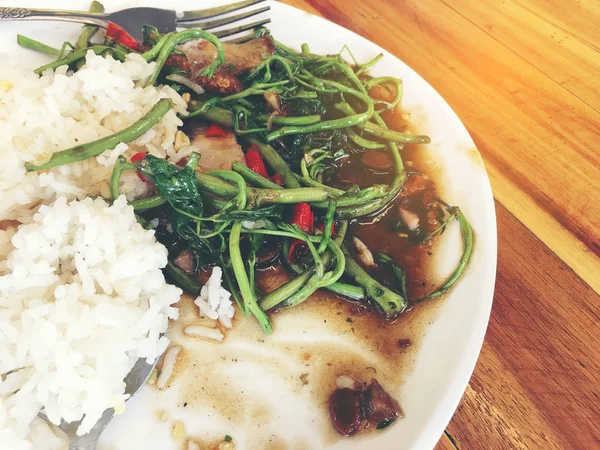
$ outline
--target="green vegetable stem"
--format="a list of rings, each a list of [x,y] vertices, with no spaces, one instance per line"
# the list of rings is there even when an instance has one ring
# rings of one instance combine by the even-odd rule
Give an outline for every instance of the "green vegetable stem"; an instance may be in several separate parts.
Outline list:
[[[93,45],[93,46],[76,51],[68,55],[63,58],[48,64],[41,66],[34,70],[35,73],[40,74],[49,69],[55,69],[61,66],[73,64],[85,58],[86,54],[90,50],[99,55],[103,54],[106,52],[110,53],[114,58],[120,61],[124,61],[126,57],[126,53],[119,49],[113,47],[102,45]]]
[[[116,147],[119,143],[123,142],[128,143],[140,136],[161,120],[164,116],[172,107],[172,102],[168,99],[161,99],[138,121],[123,130],[93,142],[76,146],[69,149],[57,152],[53,154],[49,161],[40,165],[30,164],[26,164],[27,171],[39,171],[71,163],[88,159],[99,155],[105,151]]]
[[[98,27],[93,25],[84,25],[81,33],[76,42],[75,47],[75,51],[79,51],[88,47],[91,40],[98,31]],[[105,8],[99,1],[93,0],[89,10],[92,13],[104,13]]]
[[[241,253],[240,246],[240,237],[242,226],[240,222],[237,222],[232,225],[229,237],[229,250],[231,263],[240,291],[245,307],[251,313],[256,317],[263,330],[267,334],[271,334],[273,330],[269,317],[267,315],[258,304],[255,293],[250,284]]]
[[[398,316],[407,308],[408,304],[407,300],[403,297],[387,288],[372,277],[354,260],[346,249],[343,249],[346,259],[346,264],[345,275],[351,279],[365,290],[369,300],[375,303],[381,310],[387,318],[393,318]]]

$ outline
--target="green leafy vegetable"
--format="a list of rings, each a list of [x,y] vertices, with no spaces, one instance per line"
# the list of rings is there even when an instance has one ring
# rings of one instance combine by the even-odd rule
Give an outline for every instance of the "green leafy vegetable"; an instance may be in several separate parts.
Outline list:
[[[289,116],[298,116],[321,115],[327,115],[327,109],[321,100],[317,99],[307,98],[291,98],[283,103],[289,107]]]
[[[143,159],[134,163],[139,172],[149,179],[154,185],[161,196],[176,210],[190,218],[198,218],[202,216],[203,208],[203,201],[200,186],[195,176],[195,168],[199,158],[198,154],[189,158],[188,162],[184,168],[180,168],[164,159],[149,154]]]
[[[388,419],[383,421],[378,424],[377,423],[376,429],[380,430],[388,427],[393,424],[396,420],[395,418],[391,419]]]

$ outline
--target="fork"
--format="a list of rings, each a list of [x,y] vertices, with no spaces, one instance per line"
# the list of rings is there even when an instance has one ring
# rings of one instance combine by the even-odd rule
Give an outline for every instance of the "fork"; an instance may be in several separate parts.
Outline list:
[[[142,25],[154,25],[161,33],[175,32],[177,27],[186,28],[200,28],[204,30],[208,30],[237,22],[269,10],[269,6],[251,10],[240,14],[209,21],[207,19],[231,13],[261,3],[267,0],[246,0],[240,2],[201,10],[185,11],[179,14],[174,10],[146,7],[138,7],[125,9],[111,13],[97,13],[67,10],[30,9],[18,7],[0,7],[0,21],[27,20],[54,21],[61,21],[81,23],[107,28],[110,22],[117,24],[123,28],[138,41],[143,40]],[[218,39],[247,31],[270,22],[269,17],[252,23],[242,25],[214,32]]]

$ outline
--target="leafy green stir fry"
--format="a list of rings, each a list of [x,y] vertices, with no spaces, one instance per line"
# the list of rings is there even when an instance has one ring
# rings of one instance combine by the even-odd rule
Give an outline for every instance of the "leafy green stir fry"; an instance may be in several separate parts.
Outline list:
[[[153,196],[131,202],[143,226],[156,228],[156,237],[168,248],[171,260],[165,270],[170,280],[192,295],[201,292],[195,273],[205,266],[220,265],[228,288],[243,313],[254,316],[267,334],[273,330],[268,310],[298,305],[323,288],[350,299],[372,303],[385,318],[393,319],[408,309],[411,304],[442,295],[460,278],[470,259],[473,243],[472,229],[460,209],[434,199],[443,219],[435,230],[418,239],[417,246],[443,231],[453,219],[459,222],[465,247],[456,269],[446,282],[424,298],[408,300],[406,272],[387,254],[375,254],[375,264],[390,270],[395,282],[376,279],[370,270],[353,256],[350,232],[352,220],[386,211],[396,199],[408,179],[401,152],[408,145],[429,143],[429,137],[390,130],[381,115],[398,107],[402,96],[402,81],[392,77],[371,78],[366,75],[382,56],[360,65],[346,47],[340,54],[324,56],[313,54],[305,43],[299,53],[272,38],[266,29],[256,29],[256,39],[265,39],[274,47],[254,68],[236,73],[242,87],[234,93],[221,94],[198,88],[197,82],[190,82],[185,65],[168,63],[183,53],[178,44],[200,37],[216,47],[216,56],[195,79],[212,80],[226,62],[224,45],[212,34],[195,29],[163,35],[150,25],[144,29],[145,41],[138,46],[106,37],[102,44],[90,44],[96,28],[88,26],[74,47],[67,43],[60,51],[20,35],[19,44],[59,58],[37,69],[37,73],[67,64],[77,71],[89,50],[124,61],[128,52],[138,52],[145,60],[157,62],[148,84],[168,84],[178,91],[189,95],[188,114],[181,118],[185,121],[201,120],[233,131],[245,149],[246,164],[233,162],[230,170],[196,171],[200,155],[192,154],[182,167],[149,154],[130,162],[121,157],[114,166],[111,182],[112,198],[119,196],[119,181],[124,171],[135,171],[153,185]],[[137,123],[111,136],[54,154],[48,162],[39,166],[28,166],[28,170],[41,170],[97,156],[120,142],[130,142],[155,125],[172,107],[170,100],[162,99]],[[369,149],[385,154],[391,163],[391,182],[361,187],[355,184],[341,188],[328,181],[340,160]],[[293,276],[287,283],[270,292],[261,292],[255,280],[257,256],[266,238],[277,244]],[[184,249],[193,255],[194,269],[185,271],[173,262]],[[392,94],[387,101],[375,99],[370,93],[377,85]],[[351,65],[342,58],[344,50],[353,60]]]

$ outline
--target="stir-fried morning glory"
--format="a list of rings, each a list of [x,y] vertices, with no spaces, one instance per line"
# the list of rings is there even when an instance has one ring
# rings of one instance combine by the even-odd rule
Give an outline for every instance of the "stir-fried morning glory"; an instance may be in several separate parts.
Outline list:
[[[182,157],[163,159],[143,152],[130,160],[120,156],[114,166],[110,189],[113,199],[118,198],[123,173],[134,170],[148,186],[148,195],[131,201],[141,223],[156,230],[156,236],[169,250],[169,263],[164,270],[169,280],[195,296],[201,291],[196,273],[205,266],[221,265],[226,285],[243,312],[254,316],[266,334],[274,330],[268,311],[296,306],[322,288],[353,301],[369,302],[386,318],[392,320],[418,302],[438,297],[451,288],[465,271],[472,252],[473,232],[461,210],[440,200],[417,172],[406,169],[403,155],[408,147],[430,143],[429,137],[389,128],[386,119],[402,103],[402,81],[393,77],[368,77],[368,71],[382,58],[382,54],[364,64],[345,62],[342,53],[324,56],[312,53],[306,44],[299,53],[272,38],[266,29],[257,29],[254,41],[239,45],[222,43],[212,34],[195,29],[163,34],[150,25],[144,28],[144,42],[136,42],[121,29],[109,29],[103,43],[91,43],[98,28],[87,26],[74,46],[66,42],[61,50],[19,35],[19,45],[58,58],[35,71],[39,73],[65,65],[78,71],[88,51],[125,61],[132,52],[156,64],[145,85],[164,84],[179,92],[187,103],[187,112],[180,117],[185,123],[184,130],[199,126],[204,140],[201,145],[185,136],[183,140],[191,150]],[[408,245],[426,245],[456,220],[460,227],[464,250],[455,271],[440,287],[419,298],[410,298],[408,270],[387,253],[374,253],[361,241],[362,254],[353,250],[352,241],[362,222],[396,216],[391,230]],[[122,142],[130,143],[155,126],[174,105],[164,98],[139,120],[123,130],[102,139],[58,152],[43,164],[26,166],[29,171],[44,170],[97,156]],[[262,292],[255,275],[264,260],[282,262],[290,276],[287,282],[269,292]],[[202,146],[231,137],[234,156],[223,168],[202,169],[215,156]],[[182,269],[175,261],[183,250],[192,256],[193,264]],[[359,159],[369,176],[355,176]],[[409,210],[419,204],[420,212]]]

